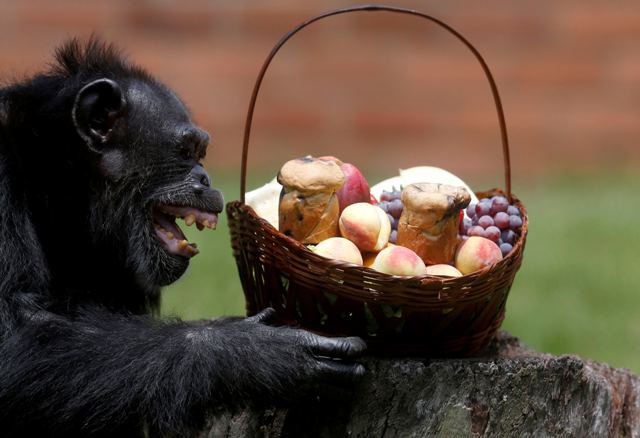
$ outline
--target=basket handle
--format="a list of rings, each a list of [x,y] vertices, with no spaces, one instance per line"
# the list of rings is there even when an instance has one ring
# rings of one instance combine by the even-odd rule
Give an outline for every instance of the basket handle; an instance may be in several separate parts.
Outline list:
[[[291,37],[304,28],[317,21],[331,16],[360,11],[383,11],[418,16],[436,24],[456,37],[471,51],[480,64],[489,83],[496,107],[501,136],[503,156],[505,185],[507,197],[511,200],[511,180],[509,146],[504,113],[501,101],[495,81],[486,62],[475,47],[455,29],[438,19],[424,13],[415,10],[383,5],[363,5],[332,10],[308,19],[283,35],[268,55],[262,66],[254,85],[245,123],[241,169],[241,203],[245,203],[247,164],[249,142],[255,106],[260,87],[267,70],[272,60],[280,49]]]

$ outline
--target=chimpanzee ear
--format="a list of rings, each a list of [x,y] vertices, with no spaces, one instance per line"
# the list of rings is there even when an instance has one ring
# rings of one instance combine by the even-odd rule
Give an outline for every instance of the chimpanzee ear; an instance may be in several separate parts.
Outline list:
[[[93,81],[82,88],[76,96],[72,112],[73,121],[78,133],[87,143],[91,149],[100,152],[109,139],[115,123],[124,115],[126,104],[121,88],[115,81],[104,78]]]

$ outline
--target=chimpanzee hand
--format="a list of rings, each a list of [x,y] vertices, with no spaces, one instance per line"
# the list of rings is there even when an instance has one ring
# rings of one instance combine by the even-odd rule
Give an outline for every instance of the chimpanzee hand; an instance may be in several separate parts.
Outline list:
[[[319,379],[331,383],[350,383],[364,374],[365,369],[361,364],[351,362],[361,356],[366,349],[366,343],[358,337],[331,338],[317,335],[304,330],[281,327],[274,327],[269,324],[275,320],[275,310],[268,307],[255,316],[245,319],[245,323],[250,324],[258,323],[258,329],[268,336],[274,337],[278,336],[284,340],[290,342],[293,348],[298,348],[307,354],[307,360],[301,365],[308,367],[307,373],[314,375]]]
[[[221,331],[230,334],[226,342],[233,343],[231,356],[238,362],[227,364],[236,368],[227,374],[235,378],[227,382],[230,389],[237,393],[240,388],[265,401],[274,402],[335,393],[335,388],[348,387],[365,373],[364,366],[353,361],[364,353],[366,346],[364,341],[356,337],[329,338],[317,335],[304,330],[287,327],[275,327],[268,324],[274,320],[275,311],[269,308],[252,317],[240,319],[227,319],[214,323],[217,332]]]

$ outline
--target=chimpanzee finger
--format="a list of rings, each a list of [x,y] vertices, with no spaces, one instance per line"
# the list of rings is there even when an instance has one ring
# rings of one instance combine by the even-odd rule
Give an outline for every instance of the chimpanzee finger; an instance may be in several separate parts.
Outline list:
[[[323,360],[319,360],[317,363],[318,376],[321,381],[332,384],[343,385],[350,385],[359,379],[364,375],[366,370],[362,364],[354,363],[346,363],[341,361]]]
[[[366,344],[361,338],[355,337],[331,338],[310,334],[309,344],[310,350],[315,356],[334,358],[353,359],[361,356],[367,348]]]
[[[269,307],[264,309],[255,315],[247,318],[247,321],[252,322],[264,324],[268,324],[274,322],[275,314],[275,309]]]

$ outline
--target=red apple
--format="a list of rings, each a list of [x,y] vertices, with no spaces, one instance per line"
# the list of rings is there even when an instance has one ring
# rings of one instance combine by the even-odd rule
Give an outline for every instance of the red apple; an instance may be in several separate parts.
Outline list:
[[[375,198],[371,196],[369,184],[366,179],[357,167],[350,163],[344,163],[339,159],[333,156],[323,156],[318,159],[337,162],[343,172],[345,179],[344,183],[336,193],[339,203],[340,213],[349,205],[360,202],[365,202],[375,204],[378,202],[371,202]]]
[[[370,203],[371,201],[370,187],[366,179],[357,167],[349,163],[343,163],[340,167],[343,172],[345,177],[345,181],[342,186],[338,189],[336,193],[341,211],[349,205],[360,202],[365,202]]]

